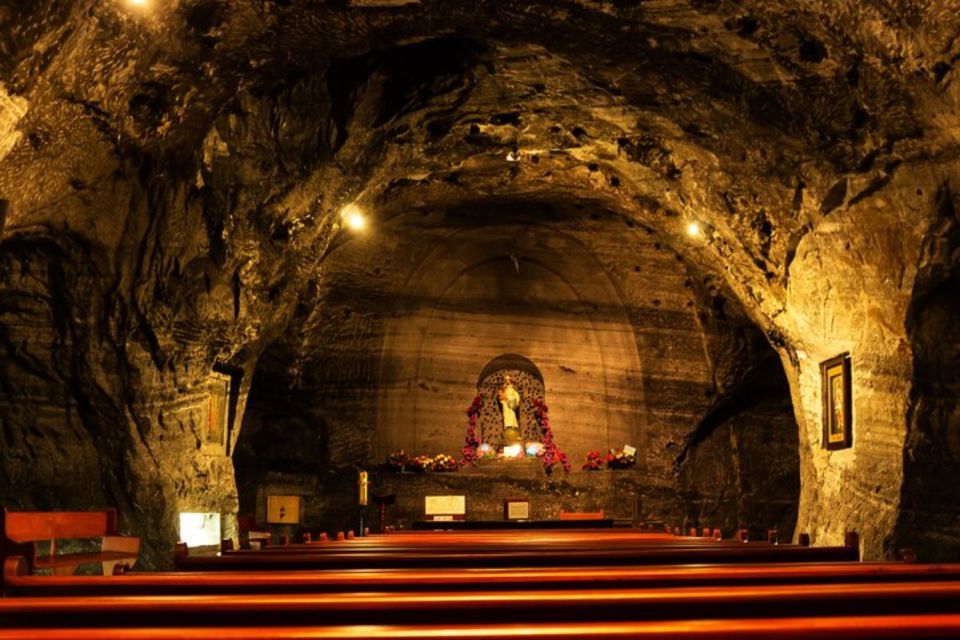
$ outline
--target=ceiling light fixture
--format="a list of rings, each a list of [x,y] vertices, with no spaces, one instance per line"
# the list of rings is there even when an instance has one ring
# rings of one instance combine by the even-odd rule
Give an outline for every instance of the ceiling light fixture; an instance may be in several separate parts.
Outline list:
[[[366,218],[362,210],[355,204],[349,204],[342,209],[341,214],[344,224],[352,230],[358,232],[363,230],[366,226]]]
[[[696,237],[700,235],[701,230],[699,225],[696,221],[692,221],[687,225],[686,230],[687,234],[692,237]]]

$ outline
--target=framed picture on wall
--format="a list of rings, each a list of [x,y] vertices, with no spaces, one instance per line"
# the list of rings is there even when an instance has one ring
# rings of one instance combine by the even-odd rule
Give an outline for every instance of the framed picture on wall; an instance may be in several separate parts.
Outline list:
[[[220,373],[212,373],[209,379],[207,390],[206,408],[204,424],[202,426],[202,435],[201,450],[207,455],[225,455],[229,425],[229,402],[231,390],[231,376]]]
[[[266,519],[268,524],[296,524],[300,522],[301,500],[301,496],[297,495],[268,495],[266,499]]]
[[[829,450],[848,448],[852,446],[852,393],[850,356],[847,352],[821,363],[823,418],[823,447]]]

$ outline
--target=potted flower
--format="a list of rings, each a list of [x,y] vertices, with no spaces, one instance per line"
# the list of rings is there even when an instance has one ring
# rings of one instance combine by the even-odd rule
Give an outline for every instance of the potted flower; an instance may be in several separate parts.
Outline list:
[[[403,472],[409,463],[409,455],[402,449],[389,454],[386,463],[389,470],[396,472]]]
[[[407,465],[408,469],[415,472],[423,473],[431,470],[433,466],[433,458],[425,455],[420,455],[410,459]]]
[[[627,452],[622,449],[615,450],[611,449],[606,457],[606,464],[609,469],[626,469],[635,466],[636,460],[635,453]]]
[[[432,459],[431,470],[435,472],[448,472],[457,471],[460,466],[456,459],[446,454],[439,454]]]

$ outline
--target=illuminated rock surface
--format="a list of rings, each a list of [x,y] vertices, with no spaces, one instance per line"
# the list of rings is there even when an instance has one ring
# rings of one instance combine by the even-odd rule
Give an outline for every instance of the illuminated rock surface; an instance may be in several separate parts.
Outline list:
[[[394,446],[457,453],[479,370],[497,354],[519,352],[541,366],[558,440],[577,466],[587,449],[635,443],[642,448],[635,481],[653,516],[698,518],[707,513],[754,527],[793,521],[790,505],[799,491],[796,531],[810,531],[815,543],[840,543],[846,529],[860,532],[865,556],[877,559],[908,543],[927,558],[957,558],[958,384],[958,176],[960,9],[956,2],[873,4],[849,1],[421,2],[397,6],[259,0],[154,2],[144,9],[117,2],[36,0],[0,6],[0,198],[10,203],[0,222],[0,491],[5,505],[21,508],[118,506],[130,528],[146,536],[149,563],[166,563],[178,511],[250,511],[260,480],[292,474],[327,491],[352,488],[355,467],[378,464]],[[853,357],[854,447],[830,453],[821,447],[820,362],[845,351]],[[226,447],[207,442],[214,366],[232,376],[237,389]],[[339,211],[355,201],[371,218],[363,236],[340,228]],[[605,413],[599,425],[577,413],[576,394],[590,396],[585,415]],[[685,235],[694,220],[703,233]]]

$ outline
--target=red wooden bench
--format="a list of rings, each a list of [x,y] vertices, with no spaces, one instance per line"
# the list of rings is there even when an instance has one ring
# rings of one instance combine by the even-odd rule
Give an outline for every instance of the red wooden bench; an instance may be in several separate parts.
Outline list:
[[[828,563],[598,567],[482,568],[457,570],[399,569],[375,571],[313,571],[132,572],[118,577],[96,576],[39,576],[23,575],[8,577],[5,587],[9,595],[59,596],[261,593],[322,593],[342,591],[365,592],[445,591],[458,589],[497,590],[639,588],[689,586],[911,582],[954,580],[960,582],[960,564],[925,565],[890,562],[851,563],[832,562]]]
[[[213,634],[219,640],[379,640],[389,638],[496,638],[500,640],[522,640],[556,638],[572,638],[587,640],[663,639],[764,640],[807,640],[812,637],[853,640],[960,638],[960,614],[939,614],[935,615],[897,615],[704,620],[690,620],[639,622],[591,622],[575,624],[508,624],[497,622],[480,625],[431,625],[333,626],[283,627],[260,625],[234,628],[178,627],[174,636],[182,640],[208,640]],[[150,640],[169,639],[172,635],[170,629],[140,626],[123,628],[0,629],[0,640]]]
[[[340,543],[341,549],[322,553],[308,551],[276,553],[272,552],[241,551],[215,556],[182,556],[175,559],[178,569],[197,571],[228,570],[339,569],[434,568],[545,566],[602,566],[640,564],[815,562],[859,560],[858,549],[851,547],[804,547],[792,545],[772,545],[764,543],[732,544],[707,543],[703,545],[665,546],[643,546],[619,549],[573,549],[564,551],[534,550],[487,550],[476,552],[449,549],[441,552],[425,549],[399,553],[379,550],[364,552],[352,551],[349,544]]]
[[[640,589],[497,591],[449,591],[445,592],[305,594],[75,597],[53,598],[9,598],[0,600],[0,628],[121,627],[141,624],[155,627],[208,626],[220,629],[261,624],[267,621],[276,626],[426,624],[449,625],[509,621],[524,625],[564,622],[568,624],[684,620],[850,616],[889,614],[903,615],[955,613],[960,609],[960,582],[830,584],[652,588]]]
[[[174,637],[184,640],[208,640],[213,637],[223,640],[383,640],[389,638],[497,638],[501,640],[529,640],[533,638],[562,638],[622,640],[627,638],[656,639],[771,640],[808,640],[812,638],[834,638],[840,640],[855,640],[937,638],[960,638],[960,614],[931,615],[814,617],[713,620],[677,620],[650,622],[588,622],[577,624],[525,624],[384,626],[344,627],[275,627],[267,625],[228,628],[198,627],[179,627],[174,635],[170,629],[137,627],[106,629],[96,628],[16,629],[0,630],[0,640],[156,640]]]
[[[104,575],[111,575],[118,564],[134,565],[139,555],[140,541],[138,537],[119,535],[116,510],[69,512],[48,512],[12,511],[4,509],[3,518],[0,522],[0,554],[3,558],[3,575],[31,574],[39,570],[51,570],[56,575],[72,575],[81,564],[101,563]],[[99,551],[82,553],[57,553],[57,540],[83,539],[101,538]],[[39,554],[37,542],[49,542],[49,551],[45,554]]]

